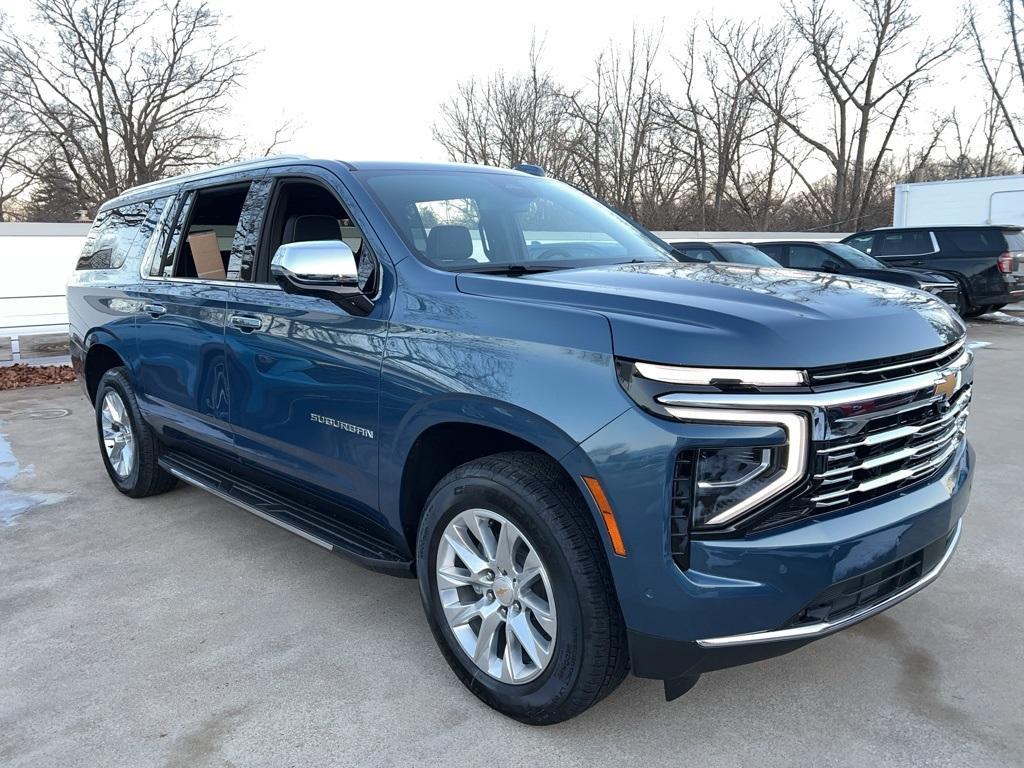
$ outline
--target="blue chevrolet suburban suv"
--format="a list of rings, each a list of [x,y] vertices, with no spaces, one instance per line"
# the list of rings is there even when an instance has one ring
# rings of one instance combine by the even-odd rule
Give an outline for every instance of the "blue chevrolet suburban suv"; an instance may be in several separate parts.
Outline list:
[[[345,162],[288,157],[226,167],[138,187],[102,206],[68,289],[73,362],[94,409],[101,456],[114,486],[132,498],[166,492],[179,480],[198,486],[339,555],[380,571],[417,578],[426,616],[442,654],[468,689],[493,708],[527,723],[556,723],[581,712],[612,691],[628,672],[664,681],[667,699],[683,694],[705,672],[794,650],[884,610],[934,581],[956,548],[972,476],[973,454],[965,436],[974,367],[963,325],[945,303],[921,291],[834,275],[725,263],[679,263],[666,244],[594,199],[564,184],[529,173],[483,167]]]

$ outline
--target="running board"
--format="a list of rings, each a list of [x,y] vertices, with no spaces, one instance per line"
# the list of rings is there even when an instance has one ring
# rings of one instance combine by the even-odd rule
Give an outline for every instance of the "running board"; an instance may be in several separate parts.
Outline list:
[[[175,451],[165,451],[158,460],[161,467],[180,480],[200,488],[253,514],[328,550],[368,568],[398,576],[413,577],[412,561],[406,558],[390,543],[315,508],[289,499],[194,457]]]

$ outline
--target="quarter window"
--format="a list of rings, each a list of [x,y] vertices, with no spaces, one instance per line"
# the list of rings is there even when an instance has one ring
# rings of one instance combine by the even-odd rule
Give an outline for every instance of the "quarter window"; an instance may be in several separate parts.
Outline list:
[[[167,198],[156,201],[149,201],[127,205],[101,213],[90,231],[76,266],[77,270],[106,269],[119,269],[130,255],[144,251]]]
[[[993,252],[998,253],[1005,250],[1005,241],[1001,231],[993,230],[956,230],[950,233],[957,248],[962,251],[971,253],[978,252]]]

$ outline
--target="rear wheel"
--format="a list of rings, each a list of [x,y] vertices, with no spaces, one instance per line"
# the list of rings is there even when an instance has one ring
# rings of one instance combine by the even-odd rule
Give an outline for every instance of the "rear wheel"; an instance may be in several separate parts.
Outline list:
[[[530,724],[550,724],[566,720],[586,710],[619,685],[628,668],[625,631],[598,536],[583,502],[552,460],[536,454],[515,452],[495,455],[464,464],[440,480],[427,502],[418,532],[417,557],[421,596],[432,631],[448,662],[462,682],[485,703],[511,717]]]
[[[159,444],[152,431],[142,418],[125,367],[116,367],[107,371],[100,380],[95,399],[96,423],[102,459],[109,476],[119,491],[131,497],[144,497],[165,492],[175,485],[176,479],[158,465]]]

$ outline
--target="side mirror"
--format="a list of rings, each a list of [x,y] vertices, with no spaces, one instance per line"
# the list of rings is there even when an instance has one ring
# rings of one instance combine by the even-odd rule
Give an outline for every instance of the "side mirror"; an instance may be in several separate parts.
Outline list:
[[[333,301],[354,314],[367,314],[373,307],[372,303],[359,287],[358,269],[354,253],[347,244],[339,240],[289,243],[279,247],[271,262],[271,275],[286,293],[316,296]]]

